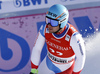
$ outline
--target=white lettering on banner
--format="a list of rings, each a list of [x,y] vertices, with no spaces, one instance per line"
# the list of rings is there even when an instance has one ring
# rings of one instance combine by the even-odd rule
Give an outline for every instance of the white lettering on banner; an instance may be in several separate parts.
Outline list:
[[[72,48],[68,47],[63,47],[53,43],[47,40],[46,39],[46,43],[52,47],[57,49],[60,50],[64,50],[66,51]]]
[[[0,10],[1,8],[2,0],[1,2],[0,0]]]
[[[21,7],[22,5],[25,6],[36,5],[37,2],[39,6],[41,4],[41,0],[14,0],[14,3],[15,7]],[[44,3],[47,4],[49,2],[46,0],[44,0]]]

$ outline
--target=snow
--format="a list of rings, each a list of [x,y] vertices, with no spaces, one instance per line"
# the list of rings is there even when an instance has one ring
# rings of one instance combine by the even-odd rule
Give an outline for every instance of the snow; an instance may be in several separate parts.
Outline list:
[[[98,33],[88,38],[84,38],[84,39],[86,42],[86,60],[85,65],[81,73],[82,74],[100,74],[99,71],[100,73],[100,63],[99,65],[100,61],[100,43],[99,45],[100,41],[100,33]]]

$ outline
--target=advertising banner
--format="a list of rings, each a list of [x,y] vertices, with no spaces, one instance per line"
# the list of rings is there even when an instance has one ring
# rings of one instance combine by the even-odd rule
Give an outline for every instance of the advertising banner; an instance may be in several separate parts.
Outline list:
[[[70,9],[72,9],[76,7],[77,8],[81,8],[79,7],[83,8],[83,6],[90,6],[88,7],[93,6],[99,6],[100,4],[100,0],[0,0],[0,14],[3,13],[15,12],[29,10],[41,9],[48,8],[53,5],[56,4],[61,4],[65,5],[69,6],[67,5],[71,6]],[[79,5],[81,6],[76,6]],[[84,5],[85,4],[87,5]],[[75,6],[72,6],[73,5]]]

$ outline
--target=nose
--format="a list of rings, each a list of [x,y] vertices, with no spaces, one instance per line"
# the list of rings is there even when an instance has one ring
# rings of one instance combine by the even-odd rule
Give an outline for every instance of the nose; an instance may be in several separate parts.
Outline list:
[[[48,23],[48,27],[52,27],[50,23]]]

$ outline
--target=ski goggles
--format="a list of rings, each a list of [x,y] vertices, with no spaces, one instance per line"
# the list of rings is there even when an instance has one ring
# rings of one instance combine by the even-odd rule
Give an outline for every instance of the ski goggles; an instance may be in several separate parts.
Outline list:
[[[60,20],[50,18],[46,16],[46,22],[47,26],[49,24],[51,24],[52,27],[55,27],[59,25],[60,24],[62,24],[60,23],[66,20],[66,18],[62,19],[64,20],[58,21]]]
[[[55,27],[59,25],[59,23],[60,25],[59,20],[48,18],[50,17],[46,17],[46,22],[47,26],[49,24],[51,24],[52,27]]]

